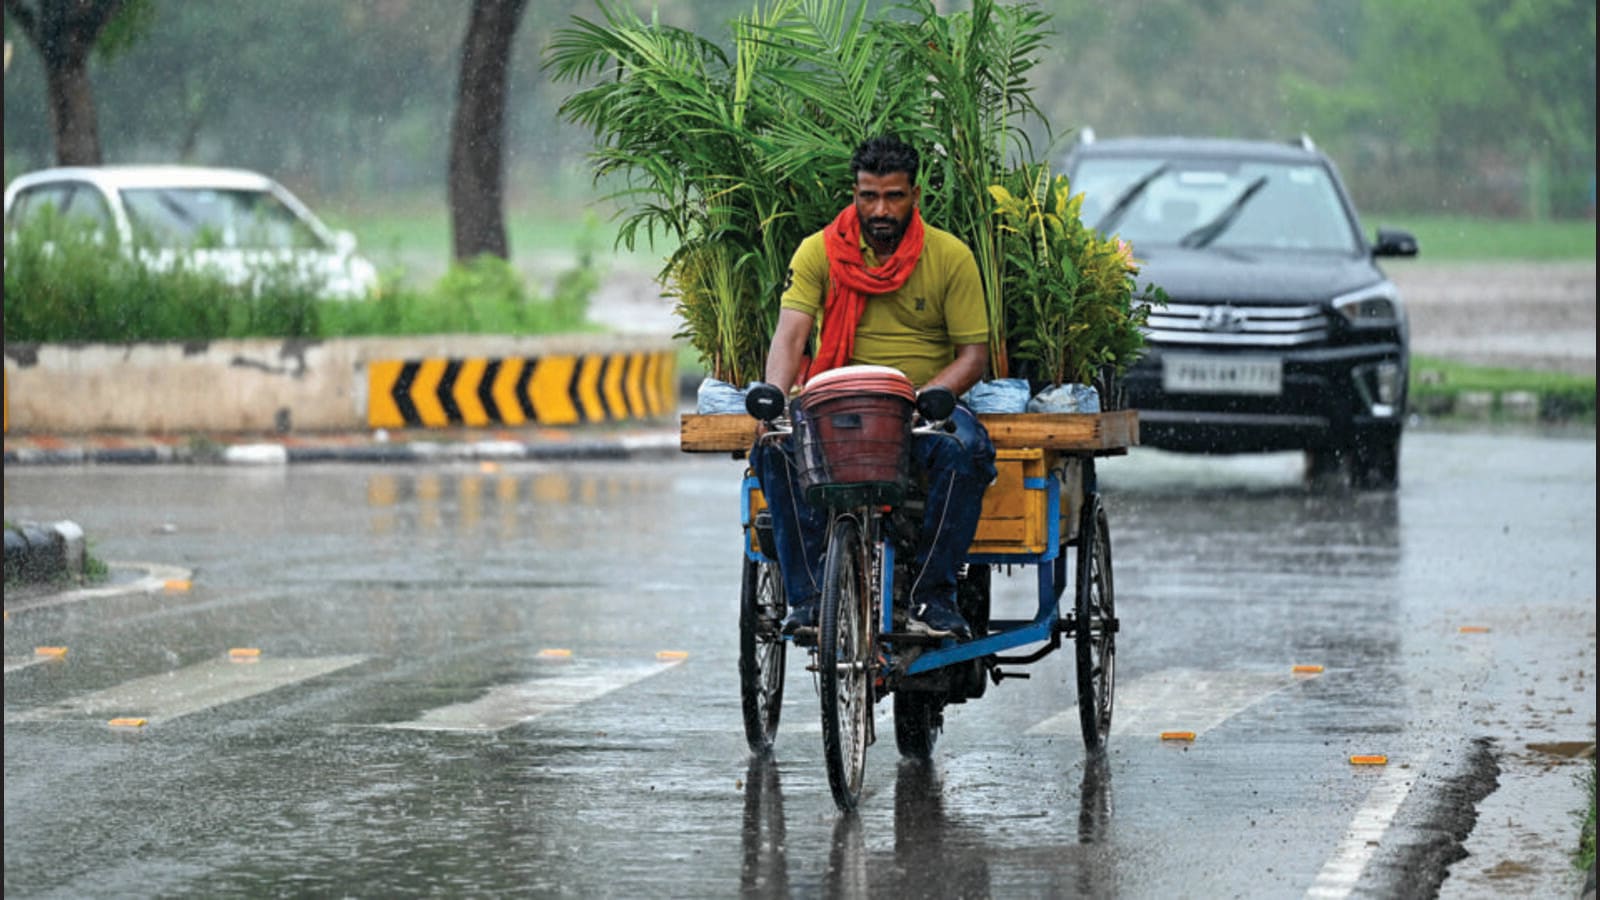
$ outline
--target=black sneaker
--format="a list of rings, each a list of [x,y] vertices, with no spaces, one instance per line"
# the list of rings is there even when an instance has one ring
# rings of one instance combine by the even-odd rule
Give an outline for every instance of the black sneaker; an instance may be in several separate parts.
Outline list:
[[[791,604],[789,615],[782,622],[782,631],[784,635],[792,636],[804,629],[814,630],[817,626],[817,605],[815,601]]]
[[[906,631],[936,637],[953,637],[959,640],[969,640],[973,636],[970,626],[951,600],[940,600],[914,604]]]

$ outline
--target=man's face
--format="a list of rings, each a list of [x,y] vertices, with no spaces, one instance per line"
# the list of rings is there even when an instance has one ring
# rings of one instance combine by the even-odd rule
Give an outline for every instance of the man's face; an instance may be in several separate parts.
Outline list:
[[[857,173],[854,197],[863,234],[874,246],[896,246],[909,225],[911,214],[920,198],[920,188],[912,186],[908,174],[900,172],[878,175],[862,171]]]

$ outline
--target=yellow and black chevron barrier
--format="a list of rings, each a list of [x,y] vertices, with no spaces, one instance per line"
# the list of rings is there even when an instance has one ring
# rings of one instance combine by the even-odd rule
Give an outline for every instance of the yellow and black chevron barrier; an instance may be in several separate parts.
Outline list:
[[[553,425],[604,423],[663,416],[675,410],[675,354],[669,350],[624,353],[561,355],[521,358],[439,358],[375,361],[368,364],[368,422],[371,427],[415,427]]]

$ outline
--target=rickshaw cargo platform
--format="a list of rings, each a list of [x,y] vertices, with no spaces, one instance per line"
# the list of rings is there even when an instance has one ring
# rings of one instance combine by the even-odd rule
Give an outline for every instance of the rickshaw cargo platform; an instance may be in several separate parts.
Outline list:
[[[1098,456],[1124,455],[1129,447],[1140,443],[1137,410],[1118,410],[1098,413],[1048,413],[984,414],[979,416],[997,449],[1023,449],[1032,448]],[[727,452],[741,454],[749,450],[755,438],[756,421],[747,414],[682,414],[680,424],[680,449],[685,452]]]

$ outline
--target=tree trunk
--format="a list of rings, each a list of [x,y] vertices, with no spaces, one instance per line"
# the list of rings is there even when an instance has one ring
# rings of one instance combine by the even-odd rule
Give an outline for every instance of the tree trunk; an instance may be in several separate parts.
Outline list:
[[[469,27],[463,43],[460,79],[452,131],[448,178],[454,257],[461,262],[486,253],[506,259],[508,251],[502,208],[502,160],[510,53],[513,36],[526,7],[526,0],[474,0]]]
[[[55,137],[57,164],[65,166],[95,166],[102,162],[95,107],[85,54],[48,68],[47,81],[50,114]]]
[[[99,165],[102,160],[92,88],[88,75],[89,56],[108,23],[122,11],[127,0],[40,0],[31,6],[20,0],[4,0],[9,24],[14,24],[38,50],[46,70],[48,101],[55,141],[57,162],[61,165]]]

